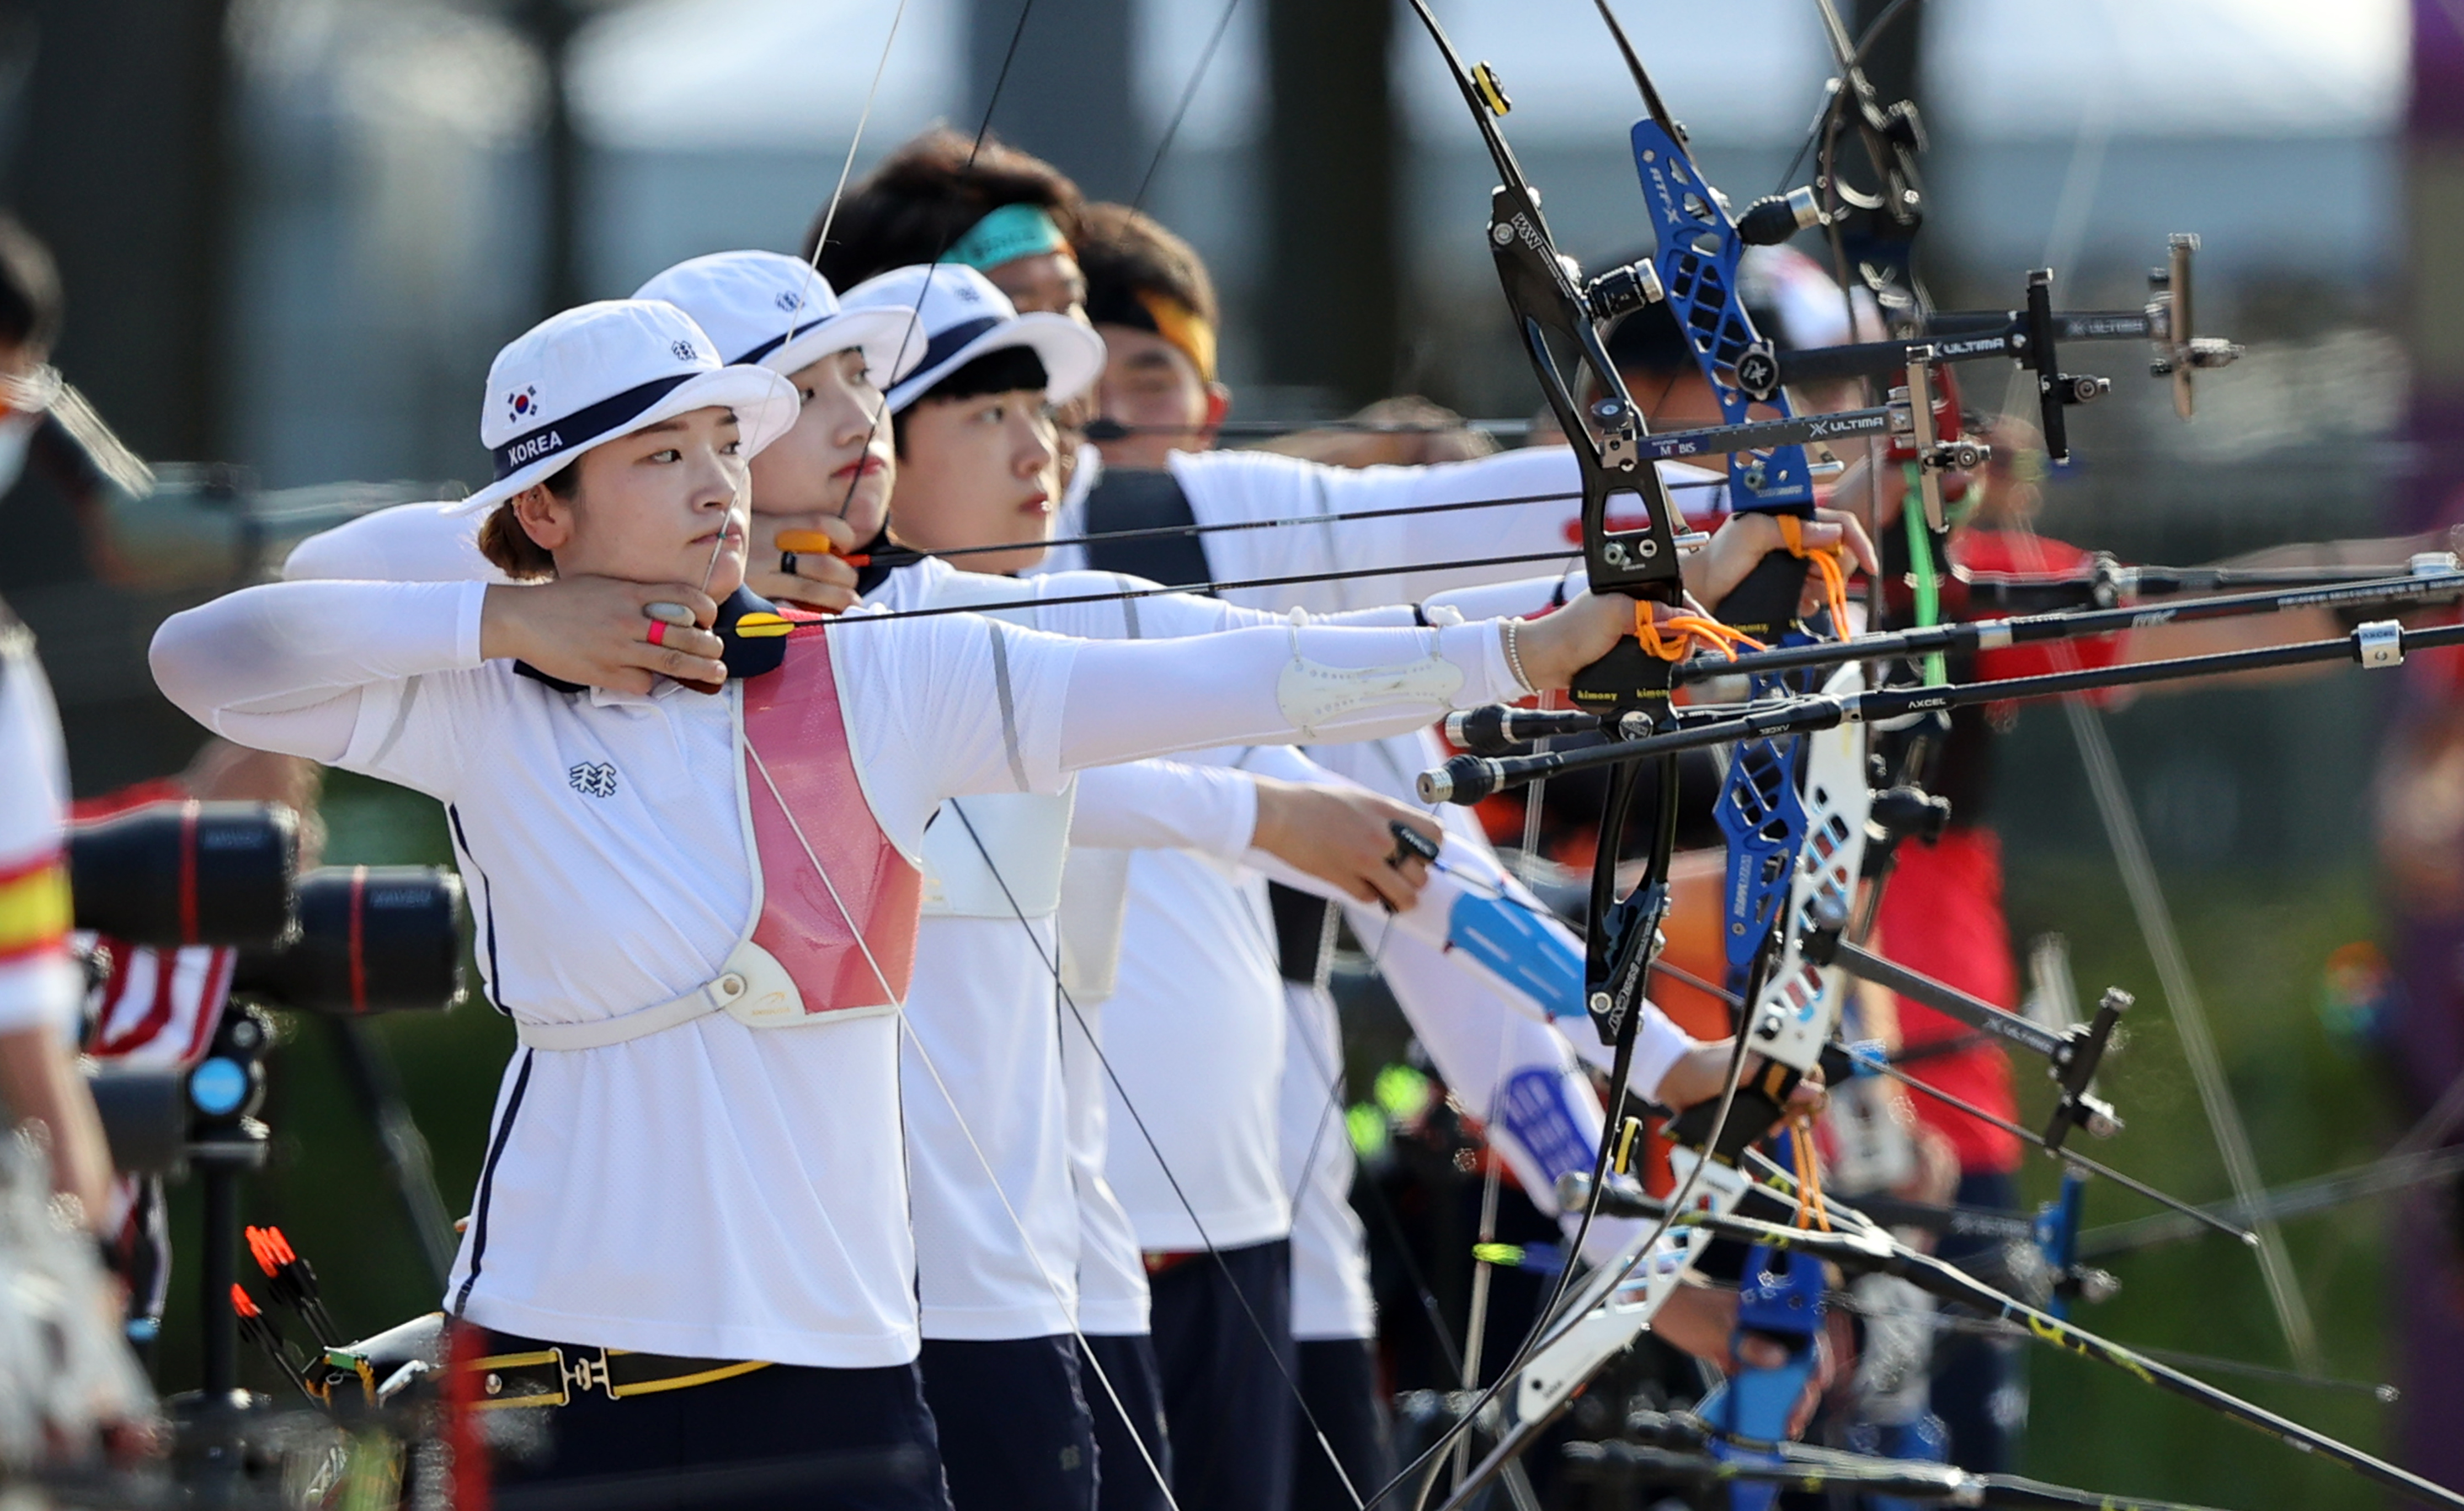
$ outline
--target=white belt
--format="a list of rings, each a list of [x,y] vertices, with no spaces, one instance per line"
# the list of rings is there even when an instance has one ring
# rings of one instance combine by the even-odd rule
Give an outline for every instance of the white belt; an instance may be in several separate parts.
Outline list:
[[[724,1011],[749,1027],[768,1029],[829,1022],[895,1010],[895,1003],[807,1015],[792,977],[769,951],[746,939],[729,954],[723,973],[710,983],[668,1002],[600,1020],[552,1024],[517,1020],[517,1038],[526,1047],[548,1050],[583,1050],[628,1041]]]

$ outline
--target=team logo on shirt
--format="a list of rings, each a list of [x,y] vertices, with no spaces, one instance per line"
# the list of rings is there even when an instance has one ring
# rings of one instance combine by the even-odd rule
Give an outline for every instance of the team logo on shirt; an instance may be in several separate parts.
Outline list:
[[[611,797],[616,792],[619,781],[617,768],[608,762],[583,762],[570,767],[567,773],[569,786],[578,792],[600,798]]]
[[[507,400],[509,419],[516,423],[522,423],[536,419],[540,411],[540,407],[537,397],[536,386],[530,386],[508,396]]]

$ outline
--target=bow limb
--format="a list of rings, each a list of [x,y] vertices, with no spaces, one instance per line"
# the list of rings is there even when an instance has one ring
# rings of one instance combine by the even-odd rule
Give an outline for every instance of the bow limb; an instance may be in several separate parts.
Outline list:
[[[1818,1063],[1837,1026],[1848,987],[1844,973],[1807,959],[1803,947],[1832,908],[1852,904],[1863,855],[1866,811],[1870,804],[1860,732],[1841,726],[1808,738],[1804,780],[1810,828],[1827,843],[1793,866],[1778,947],[1755,952],[1741,999],[1749,1005],[1740,1024],[1727,1085],[1716,1103],[1702,1103],[1672,1124],[1672,1167],[1682,1183],[1667,1211],[1732,1211],[1755,1183],[1743,1169],[1744,1149],[1780,1119],[1794,1081]],[[1529,1446],[1600,1367],[1629,1346],[1683,1281],[1704,1241],[1701,1232],[1671,1231],[1665,1219],[1587,1278],[1522,1365],[1498,1445],[1448,1505],[1450,1511],[1483,1481]],[[1834,692],[1861,687],[1861,672],[1852,664],[1834,675]],[[1749,1085],[1743,1077],[1749,1045],[1771,1062]],[[1595,1186],[1588,1208],[1596,1211],[1601,1193]]]
[[[1681,522],[1662,478],[1640,451],[1644,423],[1602,344],[1599,323],[1658,298],[1658,274],[1646,265],[1621,268],[1580,283],[1578,266],[1559,253],[1532,189],[1495,122],[1511,107],[1492,68],[1466,68],[1425,0],[1411,3],[1470,110],[1502,181],[1492,194],[1487,238],[1517,337],[1575,458],[1582,484],[1582,548],[1592,589],[1636,598],[1639,621],[1650,604],[1676,605],[1683,597],[1677,544]],[[1614,1052],[1608,1102],[1613,1114],[1624,1099],[1642,1006],[1640,986],[1655,949],[1677,816],[1675,766],[1662,761],[1655,773],[1658,798],[1644,878],[1628,897],[1617,898],[1616,868],[1645,776],[1629,766],[1613,774],[1595,870],[1584,987],[1587,1009]],[[1615,716],[1637,711],[1658,722],[1668,711],[1669,660],[1622,640],[1612,656],[1576,676],[1573,692],[1576,706]],[[1535,1327],[1487,1389],[1397,1480],[1419,1478],[1424,1500],[1446,1452],[1511,1381],[1540,1339]],[[1595,1180],[1607,1174],[1615,1143],[1614,1119],[1595,1162]],[[1596,1215],[1596,1201],[1587,1205],[1569,1249],[1578,1251]],[[1543,1314],[1557,1311],[1574,1277],[1569,1265]],[[1641,515],[1641,528],[1613,526],[1611,509]]]

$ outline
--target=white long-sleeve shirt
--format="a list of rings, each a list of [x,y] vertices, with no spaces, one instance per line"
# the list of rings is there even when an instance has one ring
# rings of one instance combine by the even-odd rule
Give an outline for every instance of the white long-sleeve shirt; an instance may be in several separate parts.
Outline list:
[[[1290,1196],[1276,1159],[1287,1011],[1262,884],[1253,872],[1201,856],[1154,850],[1133,856],[1118,989],[1106,1006],[1105,1045],[1122,1082],[1111,1106],[1111,1180],[1147,1249],[1178,1250],[1265,1242],[1291,1231]],[[1544,575],[1545,562],[1464,567],[1468,560],[1562,551],[1572,567],[1580,540],[1579,475],[1569,451],[1537,449],[1436,467],[1345,469],[1252,452],[1173,453],[1168,464],[1199,525],[1226,525],[1495,499],[1526,500],[1500,507],[1343,520],[1323,524],[1217,530],[1202,537],[1210,575],[1221,582],[1389,567],[1369,576],[1227,590],[1229,602],[1268,611],[1339,612],[1372,605],[1458,596],[1485,607],[1479,589]],[[1402,966],[1412,982],[1447,981],[1443,995],[1413,991],[1424,1010],[1414,1021],[1454,1086],[1485,1111],[1516,1069],[1549,1065],[1561,1079],[1575,1077],[1567,1041],[1434,956]],[[1399,784],[1366,783],[1408,800],[1409,777],[1427,764],[1418,735],[1396,742],[1384,759],[1411,762]],[[1513,1130],[1500,1126],[1500,1144],[1534,1181],[1545,1164],[1517,1147]],[[1662,475],[1689,487],[1710,475],[1669,464]],[[1079,547],[1062,547],[1049,563],[1057,571],[1083,562]],[[1565,1102],[1579,1129],[1585,1110],[1570,1083]],[[1357,780],[1375,774],[1365,758],[1343,773]],[[1064,535],[1083,522],[1065,516]]]
[[[175,703],[226,738],[399,782],[446,803],[482,910],[496,1000],[516,1017],[542,1024],[599,1020],[676,997],[715,978],[750,915],[751,885],[734,793],[736,759],[726,701],[665,682],[649,695],[561,694],[479,655],[484,584],[288,583],[244,590],[166,620],[152,648],[156,679]],[[485,1326],[554,1340],[682,1355],[847,1367],[894,1365],[914,1357],[917,1326],[897,1101],[896,1014],[764,1031],[717,1015],[646,1037],[577,1052],[521,1051],[505,1070],[476,1203],[447,1300]],[[1072,769],[1202,744],[1295,739],[1275,689],[1294,653],[1337,667],[1387,666],[1438,653],[1459,672],[1458,707],[1516,694],[1493,624],[1432,631],[1270,627],[1182,641],[1081,643],[965,615],[889,623],[838,621],[825,637],[870,816],[911,858],[938,805],[967,792],[1059,789]],[[1364,735],[1426,723],[1432,702],[1385,698],[1338,722]]]
[[[1463,563],[1498,557],[1555,554],[1572,563],[1579,556],[1580,482],[1570,450],[1534,447],[1464,462],[1415,467],[1337,468],[1264,452],[1218,451],[1172,454],[1168,461],[1199,524],[1217,526],[1504,499],[1521,502],[1439,513],[1398,514],[1287,527],[1218,529],[1201,538],[1211,575],[1224,581],[1386,567],[1366,577],[1228,591],[1230,602],[1274,611],[1298,605],[1316,611],[1420,601],[1450,589],[1536,577],[1553,569],[1547,561],[1471,567]],[[1045,565],[1054,571],[1084,566],[1080,547],[1061,547]],[[1690,485],[1709,475],[1670,463],[1662,476]],[[1067,514],[1059,522],[1063,537],[1083,533]]]
[[[1145,1293],[1135,1245],[1103,1168],[1100,1066],[1072,1082],[1064,1066],[1071,1053],[1091,1060],[1078,1014],[1095,1010],[1065,995],[1053,978],[1060,944],[1054,917],[927,915],[920,922],[901,1054],[901,1076],[923,1336],[976,1340],[1058,1335],[1079,1324],[1104,1333],[1145,1330]],[[1255,784],[1229,772],[1153,759],[1079,772],[1070,837],[1090,845],[1124,848],[1169,847],[1237,861],[1255,831]],[[1106,573],[1067,573],[1027,580],[991,579],[931,559],[894,571],[868,602],[891,611],[1012,597],[1028,607],[1001,611],[1011,622],[1087,638],[1122,638],[1133,628],[1157,636],[1183,636],[1257,624],[1266,616],[1215,601],[1173,595],[1130,602],[1038,603],[1142,585]],[[935,823],[971,826],[968,804],[954,799]],[[1094,1149],[1092,1168],[1073,1167],[1073,1150]],[[1408,625],[1408,610],[1382,616]]]

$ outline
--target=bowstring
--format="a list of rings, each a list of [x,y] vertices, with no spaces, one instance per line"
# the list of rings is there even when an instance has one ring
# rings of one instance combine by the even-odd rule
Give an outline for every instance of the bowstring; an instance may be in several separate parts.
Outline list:
[[[1036,1],[1024,0],[986,101],[983,114],[973,139],[965,167],[971,171],[979,158]],[[953,236],[937,251],[930,264],[894,351],[902,355],[913,340],[920,325],[922,304],[957,236]],[[837,185],[825,209],[810,259],[816,273],[856,155],[857,143],[852,141]],[[888,391],[894,382],[879,385],[881,401],[869,421],[867,445],[878,438],[883,424],[891,418]],[[836,512],[843,521],[865,476],[860,466]],[[857,130],[858,143],[873,103],[869,92]],[[886,44],[872,85],[877,90],[890,50]],[[891,30],[891,40],[894,42],[898,17],[903,16],[907,0],[901,0]]]
[[[820,259],[843,199],[909,2],[898,0],[886,38],[862,104],[859,117],[831,194],[825,204],[809,264],[818,278]],[[853,494],[863,483],[863,474],[860,466],[835,512],[842,521],[852,504]],[[868,420],[868,444],[876,435],[887,406],[886,392],[881,405]],[[892,357],[902,354],[914,330],[912,321]],[[791,339],[796,328],[796,311],[789,311],[786,334]]]
[[[1238,1282],[1148,1125],[1125,1088],[1093,1029],[1069,989],[1055,954],[1047,951],[965,811],[954,801],[949,806],[957,816],[1018,922],[1026,931],[1039,959],[1051,977],[1057,996],[1067,1009],[1104,1074],[1200,1240],[1258,1341],[1275,1366],[1290,1396],[1357,1511],[1367,1511],[1363,1501],[1294,1377],[1273,1346],[1272,1337]],[[1133,1422],[1124,1410],[1124,1422]]]
[[[811,265],[817,276],[822,251],[825,246],[862,143],[894,41],[907,8],[908,0],[898,0],[884,46],[863,102],[858,121],[831,195],[826,205],[815,240]],[[791,316],[789,330],[795,329]]]
[[[759,752],[748,738],[743,741],[744,751],[784,816],[802,851],[811,864],[889,1002],[895,1008],[902,1035],[914,1050],[945,1101],[991,1188],[1019,1236],[1028,1259],[1067,1320],[1067,1324],[1080,1353],[1123,1421],[1133,1425],[1130,1434],[1170,1510],[1180,1511],[1170,1485],[1110,1376],[1097,1359],[1078,1322],[1075,1294],[1063,1287],[1056,1268],[1044,1259],[1027,1226],[1011,1202],[982,1146],[919,1035],[915,1033],[893,987]],[[954,800],[948,806],[966,822],[964,812]],[[971,823],[966,826],[972,838],[976,834]]]
[[[1431,1326],[1441,1357],[1448,1367],[1466,1376],[1466,1392],[1474,1387],[1477,1354],[1458,1347],[1442,1320],[1442,1309],[1429,1282],[1411,1255],[1408,1238],[1381,1190],[1373,1180],[1370,1187],[1394,1240],[1405,1274]],[[1348,1093],[1342,1066],[1326,1063],[1320,1043],[1303,1039],[1310,1067],[1327,1084],[1328,1102],[1321,1110],[1295,1186],[1295,1225],[1298,1204],[1309,1186],[1317,1153],[1328,1128],[1341,1122],[1340,1107]],[[1534,1505],[1527,1486],[1518,1482],[1509,1485],[1509,1494],[1520,1509]],[[1386,941],[1393,936],[1391,927],[1380,933],[1377,953],[1373,953],[1367,969],[1375,972]],[[1490,1186],[1493,1190],[1499,1163],[1491,1154]],[[1501,1017],[1501,1061],[1507,1025]]]
[[[2068,728],[2080,754],[2096,805],[2143,939],[2156,969],[2211,1132],[2235,1198],[2250,1211],[2260,1271],[2276,1320],[2298,1369],[2316,1374],[2322,1367],[2316,1328],[2277,1221],[2256,1204],[2265,1190],[2243,1116],[2234,1097],[2169,905],[2126,791],[2116,753],[2098,709],[2082,697],[2061,699]],[[2054,267],[2077,255],[2105,160],[2108,81],[2082,103],[2072,158],[2039,267]],[[2031,520],[2019,516],[2012,532],[2041,571],[2045,560],[2042,543]],[[2022,370],[2014,369],[2001,407],[2005,421],[2020,417]],[[2050,653],[2057,667],[2069,671],[2081,665],[2073,646],[2057,640]]]
[[[1036,602],[1048,606],[1121,602],[1170,595],[1211,596],[1241,589],[1404,575],[1428,568],[1424,563],[1191,584],[1152,586],[1140,589],[1045,597]],[[836,622],[845,624],[882,623],[962,613],[981,613],[980,605],[961,605],[883,611],[845,613]],[[1578,547],[1562,550],[1520,553],[1440,564],[1460,569],[1573,560],[1582,554]]]
[[[1133,211],[1142,210],[1155,176],[1193,104],[1199,87],[1239,7],[1241,0],[1228,0],[1188,80],[1130,206]]]
[[[1303,1036],[1310,1066],[1325,1082],[1326,1094],[1315,1122],[1311,1140],[1292,1187],[1297,1229],[1299,1204],[1307,1198],[1318,1153],[1328,1128],[1343,1122],[1343,1103],[1348,1096],[1348,1086],[1341,1064],[1328,1065],[1322,1057],[1321,1047],[1313,1038]],[[1412,1261],[1398,1223],[1395,1223],[1396,1234],[1416,1297],[1431,1322],[1442,1354],[1459,1371],[1476,1367],[1478,1346],[1469,1334],[1460,1350],[1442,1324],[1442,1306],[1416,1263]],[[1369,975],[1381,975],[1384,953],[1397,931],[1390,918],[1380,929],[1367,956],[1364,970]],[[1483,1129],[1487,1123],[1486,1110],[1493,1105],[1503,1086],[1503,1069],[1501,1065],[1500,1079],[1493,1087],[1489,1100],[1484,1103]],[[1503,1060],[1503,1047],[1507,1025],[1501,1016],[1499,1060]],[[1296,1017],[1291,1009],[1288,990],[1286,995],[1287,1016]],[[1433,868],[1453,870],[1435,860],[1429,863]],[[1494,1187],[1495,1167],[1492,1163],[1490,1181]],[[1385,1202],[1381,1191],[1378,1197],[1382,1208]],[[1360,790],[1374,790],[1361,786]]]
[[[898,547],[915,560],[954,558],[1012,551],[1034,545],[1053,549],[1127,541],[1167,539],[1414,516],[1436,515],[1488,508],[1576,500],[1583,497],[1577,489],[1492,497],[1259,520],[1234,520],[1118,529],[1041,540],[1022,540],[980,545],[935,548]],[[1663,478],[1663,485],[1674,491],[1726,488],[1724,477]]]

